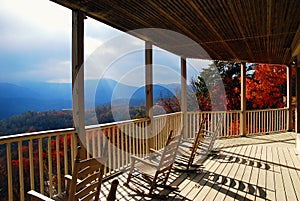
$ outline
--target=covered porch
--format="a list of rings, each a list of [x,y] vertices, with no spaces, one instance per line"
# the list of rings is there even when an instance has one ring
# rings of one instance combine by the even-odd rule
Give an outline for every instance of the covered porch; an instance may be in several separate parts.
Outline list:
[[[300,70],[299,66],[300,56],[300,39],[299,12],[300,2],[296,0],[279,2],[275,0],[263,1],[221,1],[217,2],[205,1],[168,0],[164,1],[113,1],[109,0],[93,1],[51,0],[72,10],[72,68],[74,128],[17,135],[0,138],[0,144],[5,147],[7,183],[7,200],[14,200],[16,196],[14,186],[18,184],[18,199],[26,200],[27,187],[51,196],[64,190],[65,185],[62,176],[71,172],[73,160],[76,154],[77,134],[81,142],[92,155],[99,155],[105,135],[109,136],[113,146],[108,150],[109,158],[102,196],[106,196],[111,182],[109,178],[117,177],[121,183],[117,193],[118,200],[143,200],[148,198],[127,196],[133,193],[121,184],[126,178],[126,171],[130,163],[130,155],[146,155],[149,148],[162,149],[167,132],[171,129],[178,132],[183,124],[186,131],[184,137],[192,137],[198,127],[200,117],[206,112],[188,112],[186,92],[187,87],[186,76],[187,69],[186,58],[219,60],[241,62],[241,109],[237,111],[207,111],[212,121],[219,112],[225,115],[221,136],[217,143],[220,153],[207,159],[204,165],[204,172],[197,174],[189,174],[172,172],[169,183],[179,185],[179,192],[162,191],[168,195],[170,200],[210,200],[214,199],[239,200],[299,200],[300,196],[297,187],[300,183],[299,158],[296,154],[299,148],[300,128],[299,109],[300,105]],[[140,29],[153,29],[153,32],[129,32],[133,35],[145,41],[146,119],[137,119],[109,124],[86,127],[84,108],[84,21],[87,16],[125,32]],[[246,94],[245,71],[246,63],[261,63],[286,65],[288,74],[287,107],[280,109],[252,111],[246,111]],[[152,110],[153,106],[153,45],[164,49],[180,57],[181,61],[181,112],[154,117]],[[292,119],[291,68],[296,68],[297,94],[295,133],[287,132],[292,130]],[[184,43],[168,36],[162,29],[182,34],[196,43]],[[19,169],[14,169],[13,152],[18,158]],[[21,149],[24,145],[29,149]],[[28,155],[28,160],[23,159]],[[150,120],[152,126],[148,126]],[[225,137],[232,139],[221,139]]]
[[[298,8],[300,6],[298,1],[281,2],[271,1],[258,2],[230,1],[213,3],[209,1],[142,1],[103,1],[99,2],[87,1],[51,0],[72,10],[72,61],[73,107],[74,126],[83,144],[85,144],[84,113],[85,102],[84,97],[84,21],[86,17],[90,17],[145,41],[144,55],[146,107],[146,116],[151,122],[153,118],[153,71],[154,67],[153,60],[153,51],[154,45],[180,57],[181,79],[181,98],[180,103],[185,136],[188,136],[187,79],[187,58],[241,62],[240,81],[240,106],[239,131],[240,135],[246,135],[247,124],[246,93],[246,63],[253,63],[283,65],[287,66],[287,92],[286,107],[288,111],[286,116],[287,130],[291,131],[293,126],[292,119],[292,68],[296,68],[296,99],[295,132],[300,134],[300,119],[297,112],[300,106],[300,86],[299,82],[300,78],[299,66],[300,56],[300,30]],[[150,125],[148,131],[152,138],[156,134]],[[296,147],[300,152],[300,146],[297,135]]]

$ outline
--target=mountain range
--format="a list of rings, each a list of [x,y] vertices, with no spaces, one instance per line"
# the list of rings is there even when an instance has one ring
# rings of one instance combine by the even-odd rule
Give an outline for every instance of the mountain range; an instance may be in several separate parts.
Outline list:
[[[20,114],[27,111],[33,111],[40,112],[50,110],[60,110],[72,108],[72,87],[71,83],[58,83],[24,82],[16,84],[10,83],[0,83],[0,120],[8,118],[14,115]],[[100,105],[111,104],[128,104],[137,106],[145,103],[145,86],[137,87],[123,84],[111,79],[103,79],[99,80],[91,80],[85,81],[85,108],[92,108]],[[175,91],[180,88],[180,84],[153,84],[153,97],[155,102],[160,98],[170,97],[176,95]]]

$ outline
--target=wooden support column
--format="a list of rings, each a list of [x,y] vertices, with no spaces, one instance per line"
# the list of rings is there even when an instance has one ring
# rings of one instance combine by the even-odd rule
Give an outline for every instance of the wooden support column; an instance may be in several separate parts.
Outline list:
[[[243,62],[241,64],[241,98],[241,109],[240,126],[240,132],[242,136],[246,136],[246,64],[247,63]]]
[[[287,104],[288,113],[287,122],[287,129],[288,131],[292,131],[293,127],[293,119],[292,114],[293,116],[292,103],[292,70],[293,66],[291,65],[289,66],[287,66],[287,100],[286,98]]]
[[[147,41],[145,43],[145,73],[146,89],[145,87],[146,93],[146,117],[150,119],[150,123],[148,126],[148,131],[147,129],[148,135],[148,140],[149,148],[154,148],[153,127],[153,50],[152,43]]]
[[[182,124],[184,127],[184,138],[187,138],[188,136],[188,125],[187,108],[187,73],[186,58],[181,58],[181,104],[182,120]]]
[[[296,110],[295,117],[296,115],[295,122],[295,131],[297,135],[296,138],[296,149],[299,154],[300,152],[300,66],[299,62],[295,62],[296,72]]]
[[[73,10],[72,13],[72,101],[73,121],[76,132],[78,137],[78,141],[81,147],[80,158],[86,158],[85,133],[85,122],[84,99],[84,68],[83,64],[84,60],[84,20],[85,16],[82,12]]]

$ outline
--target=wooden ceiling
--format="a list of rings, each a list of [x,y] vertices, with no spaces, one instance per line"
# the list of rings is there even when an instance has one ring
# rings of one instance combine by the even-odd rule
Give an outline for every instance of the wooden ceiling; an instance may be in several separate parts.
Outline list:
[[[212,59],[217,60],[242,61],[256,63],[289,64],[293,55],[299,51],[300,35],[300,0],[295,0],[188,0],[50,0],[74,10],[82,10],[86,15],[125,32],[138,29],[151,28],[158,28],[160,29],[142,30],[130,33],[144,40],[152,41],[155,45],[181,56],[195,58],[205,58],[208,56]],[[170,30],[165,31],[161,29]],[[187,37],[180,37],[182,35]]]

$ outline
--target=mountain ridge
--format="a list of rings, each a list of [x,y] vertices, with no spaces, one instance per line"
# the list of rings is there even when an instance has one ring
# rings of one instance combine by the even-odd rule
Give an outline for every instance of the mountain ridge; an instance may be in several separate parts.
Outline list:
[[[11,83],[0,83],[0,120],[28,111],[33,111],[40,112],[50,110],[60,110],[72,108],[72,83],[57,83],[35,82],[22,82],[17,84]],[[111,103],[116,104],[119,102],[123,102],[135,105],[140,105],[145,103],[145,86],[137,87],[124,84],[111,79],[103,79],[99,80],[91,80],[85,81],[85,108],[92,108],[97,106]],[[180,88],[180,84],[154,84],[153,87],[154,94],[153,95],[155,101],[160,97],[166,97],[175,96],[177,88]]]

